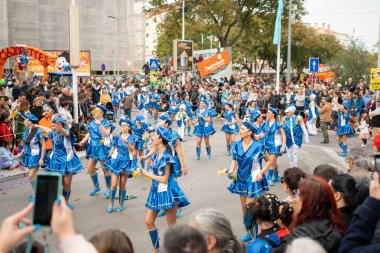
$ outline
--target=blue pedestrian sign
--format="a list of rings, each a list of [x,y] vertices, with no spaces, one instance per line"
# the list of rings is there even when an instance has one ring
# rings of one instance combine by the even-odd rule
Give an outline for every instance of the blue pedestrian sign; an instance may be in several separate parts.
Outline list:
[[[314,72],[318,72],[319,68],[319,58],[309,58],[309,72],[314,73]]]
[[[149,62],[149,69],[152,70],[158,70],[159,68],[159,66],[158,59],[150,59]]]

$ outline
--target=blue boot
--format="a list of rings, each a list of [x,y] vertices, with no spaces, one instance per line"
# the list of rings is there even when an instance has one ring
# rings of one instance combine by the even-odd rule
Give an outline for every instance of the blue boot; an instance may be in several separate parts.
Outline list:
[[[342,150],[343,148],[343,142],[341,142],[343,141],[339,142],[339,145]]]
[[[116,191],[118,190],[110,190],[111,192],[110,199],[111,205],[107,208],[107,212],[110,213],[112,213],[114,210],[113,211],[114,207],[114,200],[116,195]]]
[[[30,196],[28,201],[29,203],[33,203],[35,199],[34,194],[35,196],[35,192],[36,180],[34,179],[35,180],[31,180],[30,183],[32,187],[33,191],[32,195]]]
[[[108,199],[110,198],[110,194],[111,180],[111,175],[107,176],[105,175],[104,177],[105,179],[107,190],[106,189],[103,194],[107,200]]]
[[[346,145],[342,145],[343,150],[344,151],[338,154],[338,155],[342,157],[346,157],[347,155],[347,150],[348,146]]]
[[[92,174],[91,178],[93,182],[93,184],[95,188],[90,192],[89,193],[90,196],[93,196],[99,192],[100,192],[101,188],[100,190],[98,178],[98,174],[97,173],[93,175]]]
[[[71,193],[71,191],[62,191],[62,195],[63,195],[66,201],[68,207],[72,210],[75,208],[69,203],[69,201]]]
[[[159,242],[158,233],[158,229],[154,229],[154,230],[147,231],[149,232],[149,235],[151,239],[152,244],[154,249],[159,249]]]
[[[281,181],[281,177],[279,175],[279,171],[277,167],[275,167],[274,172],[273,180],[271,181],[276,182],[277,182]]]
[[[227,156],[231,156],[232,155],[230,149],[231,151],[231,145],[227,145]]]
[[[158,217],[162,217],[166,215],[166,212],[164,211],[160,211],[157,216]]]
[[[187,126],[188,132],[188,136],[191,137],[192,137],[191,130],[191,126]]]
[[[122,212],[124,209],[124,202],[126,195],[126,190],[120,190],[119,193],[119,204],[121,204],[117,207],[116,211],[118,212]]]
[[[158,119],[158,115],[154,115],[154,124],[157,124]]]
[[[206,146],[207,155],[207,159],[211,159],[211,146],[207,147]]]
[[[272,168],[269,168],[267,174],[267,181],[269,186],[274,186],[274,184],[272,180],[274,171]]]
[[[200,160],[201,148],[202,147],[196,147],[196,151],[197,157],[196,156],[195,160]]]
[[[177,220],[180,216],[182,212],[182,208],[178,208],[176,215]]]

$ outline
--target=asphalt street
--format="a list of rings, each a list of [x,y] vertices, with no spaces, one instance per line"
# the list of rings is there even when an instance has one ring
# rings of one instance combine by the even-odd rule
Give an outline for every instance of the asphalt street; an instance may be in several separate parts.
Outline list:
[[[177,223],[186,223],[192,212],[204,208],[216,208],[224,211],[231,221],[235,234],[239,237],[244,236],[244,231],[240,201],[238,195],[230,194],[227,188],[231,181],[225,176],[218,175],[217,170],[230,166],[231,157],[227,157],[226,153],[224,133],[220,131],[222,124],[218,121],[214,124],[217,131],[215,135],[211,137],[212,153],[212,159],[207,161],[205,147],[202,146],[201,161],[195,161],[195,137],[186,137],[183,146],[185,161],[189,171],[188,175],[179,178],[179,185],[192,203],[185,208]],[[92,197],[88,196],[88,192],[92,189],[92,183],[85,169],[74,177],[72,190],[71,201],[74,207],[73,213],[77,232],[89,238],[97,232],[111,228],[116,228],[126,232],[132,241],[136,252],[150,252],[151,245],[144,221],[146,211],[145,204],[149,191],[151,182],[143,177],[129,179],[127,183],[127,194],[137,194],[138,198],[126,202],[126,211],[119,213],[107,214],[108,201],[104,199],[102,194]],[[319,144],[322,138],[320,131],[318,136],[311,136],[309,144],[302,145],[298,166],[307,172],[311,172],[316,165],[323,163],[333,163],[345,170],[346,165],[344,159],[337,156],[339,150],[335,140],[335,134],[330,132],[330,144]],[[0,183],[0,220],[17,211],[27,205],[29,196],[32,192],[30,184],[15,182],[13,186],[5,188]],[[156,223],[161,239],[167,228],[165,217],[157,219]],[[58,252],[58,240],[51,234],[48,239],[52,252]],[[279,158],[279,165],[281,172],[289,166],[287,154]],[[282,185],[278,183],[270,190],[281,198],[284,197]],[[349,139],[349,148],[361,144],[357,136]],[[100,171],[101,186],[104,190],[105,183]],[[39,231],[36,238],[40,238],[41,233]]]

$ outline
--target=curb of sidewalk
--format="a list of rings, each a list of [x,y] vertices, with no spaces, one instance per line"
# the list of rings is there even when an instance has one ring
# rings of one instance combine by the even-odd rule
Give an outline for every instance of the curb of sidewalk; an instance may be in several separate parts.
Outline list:
[[[22,178],[28,176],[28,170],[21,172],[17,174],[12,175],[3,177],[0,178],[0,184],[10,181]],[[81,161],[84,160],[85,155],[85,151],[78,151],[77,154]]]

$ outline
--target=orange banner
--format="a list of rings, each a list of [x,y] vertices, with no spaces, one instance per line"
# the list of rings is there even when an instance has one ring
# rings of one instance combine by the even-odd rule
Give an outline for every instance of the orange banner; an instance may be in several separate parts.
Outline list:
[[[70,62],[68,51],[45,51],[49,54],[57,57],[57,59],[54,64],[52,64],[48,66],[48,72],[57,72],[64,71],[65,66]],[[78,69],[78,75],[81,76],[90,76],[91,69],[90,64],[90,51],[81,51],[80,54],[80,65]],[[33,71],[35,75],[39,76],[43,76],[43,67],[38,60],[33,59],[29,61],[28,66],[28,70]]]
[[[196,64],[200,73],[201,77],[203,77],[214,72],[215,71],[229,64],[230,62],[230,57],[227,50],[225,50],[218,53],[213,56],[206,59]]]
[[[319,80],[324,81],[326,80],[327,81],[333,78],[335,78],[335,74],[330,68],[327,64],[319,64],[319,69],[315,76],[317,76]]]

